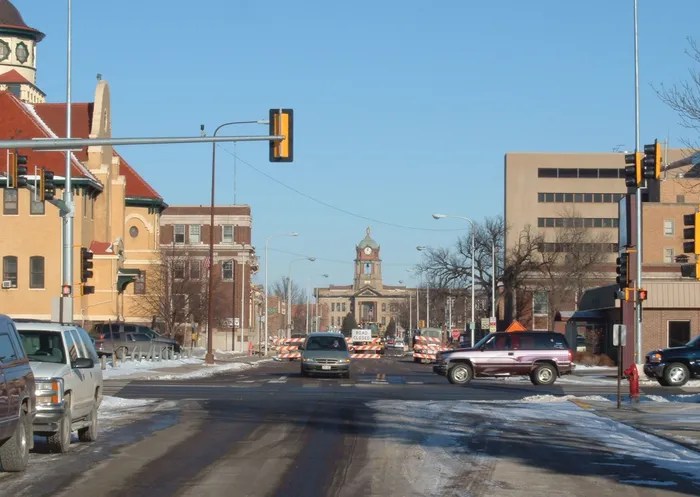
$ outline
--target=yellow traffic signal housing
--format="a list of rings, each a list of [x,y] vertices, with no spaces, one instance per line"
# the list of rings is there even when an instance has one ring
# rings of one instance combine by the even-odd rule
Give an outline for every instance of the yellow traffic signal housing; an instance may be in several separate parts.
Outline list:
[[[693,253],[700,256],[700,211],[692,214],[687,214],[683,216],[684,220],[684,238],[683,249],[685,253]]]
[[[640,152],[630,154],[625,154],[625,185],[629,188],[633,188],[641,186],[642,182],[642,163],[644,155]]]
[[[293,109],[270,109],[269,114],[269,134],[272,136],[283,136],[284,138],[278,141],[270,141],[269,162],[293,162]]]
[[[659,179],[661,175],[662,157],[661,150],[661,146],[657,139],[653,144],[644,145],[643,172],[644,178],[651,179]]]
[[[17,188],[27,186],[27,181],[26,177],[27,173],[27,157],[19,154],[17,150],[10,150],[8,153],[8,176],[6,182],[7,188]]]

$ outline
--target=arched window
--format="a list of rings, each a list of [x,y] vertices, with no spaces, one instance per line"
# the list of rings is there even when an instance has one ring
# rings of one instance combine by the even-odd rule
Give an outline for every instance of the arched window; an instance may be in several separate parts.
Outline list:
[[[35,289],[40,289],[45,288],[44,278],[45,272],[45,261],[44,257],[40,256],[31,256],[30,259],[30,279],[29,277],[30,284],[30,288]]]

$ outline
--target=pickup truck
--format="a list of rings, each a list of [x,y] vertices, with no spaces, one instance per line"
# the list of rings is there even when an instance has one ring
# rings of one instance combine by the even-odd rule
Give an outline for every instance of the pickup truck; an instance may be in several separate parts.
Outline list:
[[[693,376],[700,377],[700,335],[694,338],[684,345],[679,347],[673,347],[655,350],[650,352],[646,355],[644,367],[644,372],[647,377],[652,379],[656,379],[661,386],[682,386]]]

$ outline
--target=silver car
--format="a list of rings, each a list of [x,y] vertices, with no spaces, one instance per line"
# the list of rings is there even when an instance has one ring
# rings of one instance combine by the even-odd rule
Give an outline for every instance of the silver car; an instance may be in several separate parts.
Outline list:
[[[77,431],[81,442],[91,442],[96,440],[98,435],[98,409],[102,400],[103,377],[98,357],[88,333],[79,326],[47,322],[18,322],[16,325],[36,380],[37,413],[33,424],[34,434],[46,436],[51,449],[57,452],[66,452],[70,445],[72,432]]]
[[[346,344],[345,338],[341,333],[325,332],[310,333],[301,348],[301,375],[306,376],[313,374],[328,374],[339,375],[349,379],[351,370],[351,357]]]

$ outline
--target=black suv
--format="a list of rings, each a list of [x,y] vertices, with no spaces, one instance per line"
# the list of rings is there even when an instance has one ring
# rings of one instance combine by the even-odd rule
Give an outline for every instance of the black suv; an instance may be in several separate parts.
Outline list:
[[[27,464],[30,450],[33,446],[33,432],[32,427],[36,411],[35,383],[34,376],[14,323],[8,316],[0,315],[0,467],[5,471],[23,471]]]
[[[655,379],[663,386],[682,386],[693,376],[700,376],[700,335],[691,340],[684,346],[659,349],[649,352],[646,356],[644,367],[644,373],[649,378]]]

